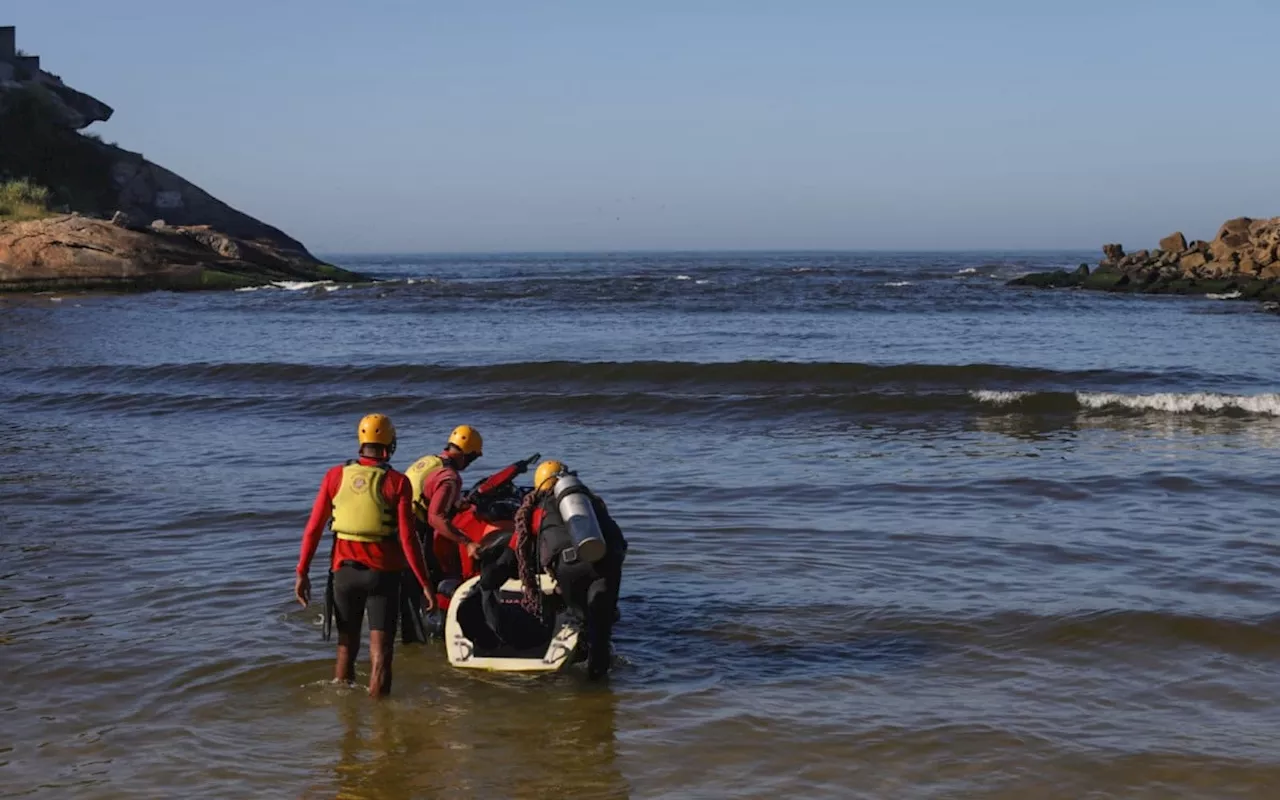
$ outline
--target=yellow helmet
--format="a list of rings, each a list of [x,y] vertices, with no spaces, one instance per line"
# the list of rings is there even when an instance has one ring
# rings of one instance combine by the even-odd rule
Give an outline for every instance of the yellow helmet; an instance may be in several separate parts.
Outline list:
[[[460,425],[453,430],[448,440],[448,444],[457,447],[464,455],[473,455],[478,459],[482,454],[483,440],[481,434],[475,429],[468,425]]]
[[[546,460],[539,465],[535,473],[534,482],[535,490],[540,491],[551,488],[551,485],[556,477],[565,470],[565,466],[562,462],[554,460]]]
[[[377,444],[389,447],[393,445],[396,439],[396,433],[395,428],[390,419],[385,415],[376,413],[367,415],[360,420],[358,427],[358,440],[360,445],[371,444]]]

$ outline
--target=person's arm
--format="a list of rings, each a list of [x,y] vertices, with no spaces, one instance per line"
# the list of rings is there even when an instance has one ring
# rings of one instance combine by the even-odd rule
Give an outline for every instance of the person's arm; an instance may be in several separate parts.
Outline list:
[[[310,592],[309,569],[323,534],[324,528],[332,514],[332,501],[333,491],[331,485],[332,471],[327,473],[315,498],[310,516],[303,533],[298,563],[295,570],[295,596],[302,606],[306,607],[310,600]]]
[[[435,533],[460,545],[475,546],[466,536],[454,526],[449,518],[449,513],[456,503],[459,487],[458,481],[450,480],[445,480],[438,485],[431,498],[428,510],[428,522]]]
[[[406,479],[396,502],[400,543],[411,570],[423,588],[428,612],[434,608],[434,591],[426,567],[422,550],[415,529],[416,518],[412,506],[412,487]]]

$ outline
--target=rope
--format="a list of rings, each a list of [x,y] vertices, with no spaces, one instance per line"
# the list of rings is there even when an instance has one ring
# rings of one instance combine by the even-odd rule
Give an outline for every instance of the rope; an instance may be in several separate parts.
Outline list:
[[[543,616],[543,596],[538,579],[539,564],[536,532],[531,529],[533,512],[540,503],[550,494],[550,490],[531,492],[524,497],[515,517],[516,552],[518,572],[522,587],[521,606],[528,612],[538,617]]]

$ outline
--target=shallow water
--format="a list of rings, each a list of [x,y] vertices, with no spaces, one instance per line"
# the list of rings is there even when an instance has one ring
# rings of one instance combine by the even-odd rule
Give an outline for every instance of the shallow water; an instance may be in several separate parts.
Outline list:
[[[1008,276],[1087,259],[1076,253],[846,254],[766,254],[345,258],[341,263],[392,279],[379,286],[303,285],[221,294],[0,298],[0,659],[0,795],[48,797],[373,797],[495,796],[514,797],[1273,797],[1280,780],[1280,625],[1274,509],[1280,496],[1280,385],[1273,355],[1280,322],[1249,304],[1220,300],[1031,291],[1004,287]],[[564,459],[604,496],[631,541],[616,641],[620,664],[605,687],[574,672],[542,680],[453,672],[437,644],[397,649],[393,698],[383,703],[326,683],[332,653],[319,637],[319,613],[291,604],[291,575],[302,526],[323,469],[352,455],[354,421],[373,409],[390,414],[401,430],[399,466],[436,447],[452,425],[467,421],[485,432],[487,456],[467,473],[471,480],[534,451]]]

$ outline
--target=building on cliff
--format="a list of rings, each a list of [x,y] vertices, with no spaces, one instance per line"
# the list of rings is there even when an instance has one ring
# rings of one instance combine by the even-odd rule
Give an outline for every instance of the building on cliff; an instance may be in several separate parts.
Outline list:
[[[27,80],[37,79],[42,73],[39,56],[26,54],[16,48],[16,26],[0,26],[0,81]]]
[[[9,91],[34,88],[45,92],[46,96],[50,97],[68,126],[80,130],[95,122],[108,120],[114,112],[112,108],[91,96],[67,86],[60,77],[42,69],[39,56],[28,55],[16,47],[16,26],[0,26],[0,112],[4,109],[4,93]]]

